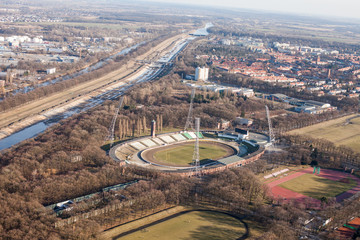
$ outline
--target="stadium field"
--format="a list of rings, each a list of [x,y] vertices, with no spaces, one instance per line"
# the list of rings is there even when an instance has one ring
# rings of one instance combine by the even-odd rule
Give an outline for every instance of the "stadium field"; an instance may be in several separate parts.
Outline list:
[[[246,228],[242,222],[234,217],[220,212],[206,211],[191,211],[148,227],[129,234],[119,238],[113,238],[120,240],[132,240],[136,239],[159,240],[166,240],[170,239],[174,240],[187,239],[202,239],[206,240],[229,239],[237,239],[243,236],[247,232]]]
[[[192,162],[194,150],[194,142],[188,142],[180,144],[169,145],[165,147],[156,149],[152,149],[146,153],[146,157],[149,161],[154,162],[160,164],[172,166],[191,166]],[[234,154],[236,152],[231,147],[224,144],[208,142],[201,141],[199,146],[200,162],[202,164],[213,160],[217,160]]]

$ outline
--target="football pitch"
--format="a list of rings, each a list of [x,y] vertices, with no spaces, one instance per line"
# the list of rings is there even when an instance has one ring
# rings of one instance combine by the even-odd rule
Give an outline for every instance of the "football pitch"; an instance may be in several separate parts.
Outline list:
[[[331,180],[323,177],[320,177],[314,174],[305,174],[298,177],[283,183],[279,185],[279,186],[284,188],[304,195],[310,197],[320,200],[323,197],[329,198],[334,197],[355,187],[358,184],[352,179],[347,179],[348,183],[344,182]]]
[[[170,146],[164,149],[154,153],[154,159],[157,163],[161,163],[171,165],[184,166],[188,166],[192,164],[194,149],[194,142],[185,144]],[[200,162],[211,160],[216,160],[224,157],[229,154],[229,150],[225,149],[222,145],[218,145],[209,143],[200,142],[199,146]]]
[[[360,152],[360,117],[354,119],[357,115],[352,115],[341,118],[328,121],[310,126],[303,128],[295,130],[288,132],[291,134],[295,134],[304,135],[315,138],[322,138],[332,142],[337,146],[344,145],[352,149],[357,152]],[[354,118],[349,121],[348,120],[349,118]]]
[[[137,239],[158,240],[164,240],[199,239],[208,240],[229,239],[237,239],[243,236],[246,232],[246,228],[242,222],[234,217],[223,213],[210,211],[193,211],[191,212],[185,213],[170,219],[148,227],[116,239],[123,240],[133,240]]]

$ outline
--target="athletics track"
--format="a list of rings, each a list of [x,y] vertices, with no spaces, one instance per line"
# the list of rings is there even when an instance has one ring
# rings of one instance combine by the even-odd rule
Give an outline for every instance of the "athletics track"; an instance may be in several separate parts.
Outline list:
[[[321,201],[290,190],[283,188],[278,185],[296,178],[302,175],[307,174],[313,174],[313,168],[310,167],[305,169],[286,176],[284,176],[267,184],[270,189],[271,194],[274,199],[278,200],[283,202],[294,201],[298,203],[303,203],[310,204],[312,208],[319,208],[321,205]],[[326,169],[321,169],[320,174],[315,174],[320,177],[321,177],[335,181],[338,181],[342,179],[351,178],[358,184],[353,188],[335,197],[337,202],[341,202],[346,199],[352,196],[356,193],[360,191],[360,179],[348,173]]]

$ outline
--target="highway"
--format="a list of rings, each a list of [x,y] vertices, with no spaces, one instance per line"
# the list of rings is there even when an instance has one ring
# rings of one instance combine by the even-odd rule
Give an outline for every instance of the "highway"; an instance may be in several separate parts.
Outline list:
[[[134,59],[128,61],[126,65],[100,78],[84,83],[42,99],[23,105],[1,114],[0,119],[0,150],[5,149],[13,145],[37,134],[45,129],[53,123],[77,113],[85,111],[107,100],[116,99],[132,86],[143,82],[150,81],[163,74],[172,66],[171,62],[179,52],[181,52],[194,37],[191,37],[187,34],[180,34],[166,40],[154,47],[146,53]],[[29,136],[20,137],[21,139],[14,141],[8,138],[14,133],[20,131],[25,128],[30,127],[39,122],[44,122],[47,126],[39,129]]]

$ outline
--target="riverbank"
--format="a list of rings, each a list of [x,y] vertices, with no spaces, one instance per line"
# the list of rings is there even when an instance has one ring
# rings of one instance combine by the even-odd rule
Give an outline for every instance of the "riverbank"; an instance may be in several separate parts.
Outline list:
[[[66,115],[67,111],[70,111],[69,116],[82,110],[71,113],[72,109],[83,104],[85,109],[89,109],[91,106],[84,105],[91,100],[103,95],[110,91],[115,90],[108,98],[104,97],[101,101],[108,99],[112,99],[132,84],[137,82],[137,78],[141,82],[146,81],[142,78],[153,78],[150,76],[156,76],[161,69],[151,69],[147,63],[139,63],[147,59],[160,59],[179,45],[183,44],[185,39],[189,38],[189,34],[181,34],[170,38],[157,45],[144,54],[134,59],[129,61],[119,69],[95,80],[88,82],[79,85],[61,92],[19,107],[0,116],[0,139],[12,141],[6,138],[17,132],[33,125],[47,120],[60,114]],[[9,147],[8,144],[4,145],[0,144],[0,150]]]

